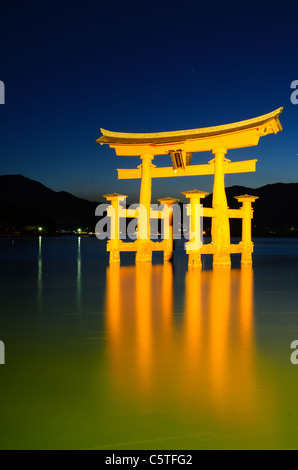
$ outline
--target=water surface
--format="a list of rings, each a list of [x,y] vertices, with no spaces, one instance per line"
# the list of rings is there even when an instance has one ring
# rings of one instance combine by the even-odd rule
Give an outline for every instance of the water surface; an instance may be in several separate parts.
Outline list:
[[[298,337],[298,239],[255,239],[254,267],[240,268],[239,256],[233,256],[232,268],[220,267],[211,269],[211,257],[204,258],[203,270],[187,270],[187,262],[182,245],[177,245],[174,262],[163,264],[157,255],[153,265],[133,266],[133,254],[124,254],[121,267],[108,267],[104,243],[92,238],[0,239],[0,293],[1,297],[0,336],[6,347],[6,366],[0,366],[0,448],[5,449],[223,449],[250,448],[257,449],[298,448],[298,367],[290,363],[290,343]]]

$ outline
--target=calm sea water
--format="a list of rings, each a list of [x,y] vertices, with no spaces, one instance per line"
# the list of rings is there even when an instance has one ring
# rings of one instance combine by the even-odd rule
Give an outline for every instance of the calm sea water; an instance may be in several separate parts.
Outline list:
[[[298,239],[255,239],[254,266],[240,269],[240,257],[233,257],[232,268],[219,267],[211,269],[211,258],[205,257],[203,270],[187,271],[187,261],[182,246],[178,244],[173,263],[161,264],[158,256],[154,265],[133,266],[133,254],[125,254],[122,267],[108,267],[104,243],[92,238],[0,239],[0,338],[6,346],[6,364],[0,367],[0,449],[176,449],[298,449],[298,367],[290,364],[291,342],[298,338]]]

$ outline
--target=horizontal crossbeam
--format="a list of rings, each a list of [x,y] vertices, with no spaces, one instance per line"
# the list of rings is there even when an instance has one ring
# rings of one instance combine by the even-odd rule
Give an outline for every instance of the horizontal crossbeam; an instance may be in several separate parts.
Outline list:
[[[138,240],[133,242],[128,242],[118,241],[117,246],[114,245],[116,244],[110,244],[110,241],[115,241],[113,240],[109,240],[107,244],[107,250],[108,252],[112,251],[129,252],[134,252],[138,251],[138,247],[139,245]],[[150,249],[153,251],[165,251],[168,247],[168,240],[164,240],[160,242],[157,242],[149,241]]]
[[[245,246],[241,243],[237,244],[230,244],[229,248],[228,246],[229,253],[234,254],[238,253],[242,253],[245,249]],[[216,252],[216,246],[211,244],[204,244],[199,251],[200,251],[201,254],[215,254]],[[193,253],[189,250],[187,250],[187,254]]]
[[[115,250],[122,252],[136,252],[138,249],[138,241],[132,242],[126,242],[119,241],[117,247],[112,247],[109,242],[107,245],[107,252]],[[155,242],[151,241],[149,243],[151,251],[165,251],[167,248],[167,240],[159,242]],[[209,244],[203,244],[199,251],[202,254],[213,254],[217,251],[215,245]],[[245,250],[245,246],[241,243],[237,244],[232,244],[228,247],[229,253],[241,253]],[[187,254],[192,253],[192,250],[187,250]]]
[[[175,170],[171,167],[157,167],[151,166],[150,173],[151,178],[185,177],[186,176],[213,175],[214,173],[214,163],[213,161],[207,164],[197,165],[190,165],[183,169],[179,169]],[[223,169],[225,174],[241,173],[252,172],[256,172],[256,159],[239,162],[224,162]],[[118,169],[118,179],[141,179],[142,175],[141,167],[137,169]]]

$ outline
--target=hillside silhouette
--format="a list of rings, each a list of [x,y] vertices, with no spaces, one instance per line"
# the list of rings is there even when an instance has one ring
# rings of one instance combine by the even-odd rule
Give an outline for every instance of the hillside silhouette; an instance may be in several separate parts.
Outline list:
[[[57,192],[50,189],[38,182],[25,177],[21,175],[5,175],[0,177],[0,233],[19,231],[23,231],[26,226],[39,226],[44,227],[47,232],[52,233],[59,229],[71,230],[81,227],[94,229],[95,223],[95,209],[98,203],[85,200],[63,191]]]
[[[98,218],[95,217],[95,209],[98,203],[82,199],[64,191],[57,192],[50,189],[38,182],[20,175],[2,175],[0,179],[0,233],[3,234],[19,232],[24,233],[28,228],[42,226],[48,234],[53,234],[58,230],[74,230],[80,227],[87,230],[93,231]],[[256,189],[240,186],[233,186],[226,189],[229,208],[240,208],[239,202],[234,197],[245,194],[250,194],[260,197],[254,204],[254,217],[252,226],[253,236],[298,236],[298,211],[296,207],[296,201],[298,201],[298,183],[278,183],[267,185]],[[231,234],[237,236],[241,234],[241,220],[233,219],[231,223]],[[208,234],[210,233],[211,219],[204,219],[204,228]],[[212,203],[212,193],[204,201],[204,206],[210,207]]]

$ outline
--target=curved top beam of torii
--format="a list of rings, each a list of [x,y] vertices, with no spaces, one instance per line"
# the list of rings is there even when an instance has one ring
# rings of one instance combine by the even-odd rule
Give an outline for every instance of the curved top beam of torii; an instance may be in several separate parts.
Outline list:
[[[278,118],[283,109],[282,107],[272,112],[259,117],[230,124],[189,130],[153,133],[126,133],[112,132],[101,128],[102,136],[96,141],[102,144],[106,144],[115,149],[117,155],[122,156],[139,156],[143,154],[158,155],[164,155],[174,150],[182,150],[186,152],[193,152],[210,151],[216,148],[232,149],[253,146],[257,145],[260,137],[272,133],[276,133],[283,129]]]

